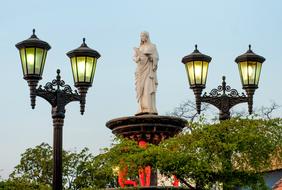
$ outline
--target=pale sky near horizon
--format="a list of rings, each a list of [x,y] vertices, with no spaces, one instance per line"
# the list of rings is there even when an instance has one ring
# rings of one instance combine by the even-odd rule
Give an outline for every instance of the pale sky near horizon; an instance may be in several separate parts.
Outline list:
[[[36,146],[43,142],[52,143],[52,132],[51,107],[46,101],[38,98],[35,110],[31,109],[27,83],[23,80],[18,51],[14,45],[18,42],[27,39],[35,27],[37,36],[50,44],[52,48],[48,53],[43,79],[39,84],[43,84],[55,78],[57,68],[61,69],[61,77],[68,84],[73,85],[71,69],[69,60],[65,53],[80,46],[84,36],[88,46],[100,52],[101,57],[98,61],[93,87],[88,91],[85,115],[80,116],[78,103],[72,103],[67,106],[64,130],[64,148],[68,150],[79,150],[86,146],[95,154],[99,153],[99,149],[107,146],[111,143],[112,135],[110,130],[104,126],[107,121],[114,118],[134,115],[137,110],[134,81],[135,64],[132,60],[133,48],[139,45],[141,31],[149,31],[151,41],[157,45],[159,54],[157,106],[160,115],[165,114],[187,99],[194,100],[193,92],[189,88],[184,67],[181,61],[182,57],[192,52],[197,42],[199,51],[213,57],[209,69],[206,92],[220,84],[222,75],[226,75],[226,81],[232,87],[242,92],[237,66],[234,61],[236,57],[247,51],[248,44],[252,44],[252,48],[254,52],[265,57],[266,61],[263,65],[259,87],[254,96],[254,107],[268,106],[273,101],[282,106],[281,96],[282,92],[282,63],[282,1],[276,0],[215,0],[211,1],[205,0],[194,1],[190,0],[145,0],[141,1],[133,0],[105,0],[101,1],[87,0],[76,1],[66,0],[57,1],[53,0],[46,1],[30,0],[22,1],[10,0],[1,2],[0,22],[1,26],[0,34],[1,84],[0,102],[1,107],[0,134],[0,176],[5,179],[19,162],[20,156],[27,148]],[[243,105],[239,108],[247,110],[247,105]],[[276,115],[281,117],[281,109]]]

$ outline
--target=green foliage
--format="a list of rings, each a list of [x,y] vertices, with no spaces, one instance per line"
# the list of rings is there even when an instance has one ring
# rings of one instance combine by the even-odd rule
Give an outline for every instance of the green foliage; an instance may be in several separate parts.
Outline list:
[[[144,162],[139,162],[140,156],[140,154],[144,153],[144,149],[140,148],[136,142],[135,141],[127,140],[129,139],[115,138],[114,143],[110,148],[104,149],[104,152],[103,157],[105,161],[105,165],[110,166],[109,171],[110,169],[113,174],[113,169],[117,168],[122,169],[126,168],[128,172],[128,176],[132,179],[136,178],[138,174],[138,167],[140,167],[143,163]]]
[[[87,187],[96,188],[104,187],[111,182],[113,177],[112,170],[109,166],[104,164],[107,158],[105,158],[102,154],[95,157],[91,154],[90,154],[88,149],[85,148],[79,152],[63,151],[63,185],[65,189],[74,190],[85,188]],[[45,143],[42,143],[34,148],[30,148],[25,151],[21,156],[20,164],[16,166],[14,171],[12,172],[8,181],[2,183],[6,185],[5,189],[40,189],[44,190],[49,188],[52,184],[52,147]]]
[[[138,178],[138,169],[149,165],[155,168],[158,168],[161,173],[168,176],[175,175],[185,184],[193,189],[210,189],[215,184],[222,185],[224,189],[233,189],[237,186],[244,186],[253,189],[267,189],[264,183],[262,176],[263,172],[272,168],[274,160],[281,164],[282,160],[282,119],[242,119],[237,118],[222,122],[210,124],[205,122],[193,123],[190,125],[190,129],[173,138],[163,141],[159,146],[148,144],[146,148],[142,148],[134,141],[118,138],[114,142],[112,146],[103,150],[101,154],[94,156],[86,148],[79,152],[63,151],[63,180],[65,189],[74,190],[82,189],[86,190],[117,186],[115,169],[123,170],[127,170],[128,174],[127,177],[134,180]],[[21,161],[10,176],[9,180],[0,182],[0,190],[29,189],[49,190],[51,188],[52,176],[52,149],[46,142],[40,145],[26,150],[22,155]]]
[[[167,174],[172,173],[183,179],[192,179],[203,188],[209,189],[215,182],[223,183],[226,189],[234,188],[236,186],[249,186],[260,185],[260,189],[265,186],[262,177],[262,171],[271,168],[272,160],[275,153],[275,158],[281,159],[281,155],[282,135],[281,119],[265,120],[256,119],[258,120],[240,119],[237,118],[219,123],[211,124],[200,124],[190,133],[182,134],[176,137],[163,142],[159,147],[160,157],[158,166],[162,172]]]
[[[51,185],[52,183],[52,149],[48,144],[44,143],[43,143],[33,148],[28,148],[21,156],[20,164],[15,167],[15,169],[10,176],[11,179],[17,179],[21,181],[30,182],[28,183],[42,184]]]
[[[197,189],[209,189],[215,184],[223,184],[224,189],[232,189],[237,186],[246,186],[255,189],[266,189],[262,176],[262,172],[271,169],[273,158],[277,159],[281,161],[282,133],[282,124],[280,119],[265,120],[261,119],[242,119],[236,118],[226,121],[212,124],[194,123],[191,131],[180,134],[175,137],[162,142],[159,146],[152,145],[148,145],[146,149],[138,147],[137,142],[126,140],[122,140],[104,153],[104,156],[109,158],[107,163],[112,166],[118,166],[121,168],[128,166],[128,177],[133,179],[137,176],[138,168],[150,165],[160,170],[160,172],[168,176],[175,175],[183,182]]]
[[[18,180],[13,180],[1,181],[0,184],[0,190],[18,190],[20,189],[25,190],[51,190],[51,187],[49,185],[39,184],[31,183],[27,181],[16,179]]]

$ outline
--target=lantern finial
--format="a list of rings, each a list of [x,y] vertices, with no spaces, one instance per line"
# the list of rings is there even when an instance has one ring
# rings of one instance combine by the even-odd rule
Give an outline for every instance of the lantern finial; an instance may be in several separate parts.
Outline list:
[[[222,80],[225,81],[226,77],[224,76],[222,76]]]
[[[199,45],[195,44],[195,51],[194,49],[193,53],[200,53],[199,49],[198,51],[198,46]]]
[[[60,87],[61,82],[59,81],[61,81],[60,70],[61,69],[57,69],[57,74],[56,78],[57,82],[57,89],[61,88]]]
[[[35,29],[33,29],[32,32],[31,38],[37,38],[37,36],[35,34]]]
[[[251,50],[251,44],[249,44],[249,50]]]
[[[83,44],[82,42],[81,47],[87,47],[87,44],[85,43],[86,39],[84,37],[83,40]]]

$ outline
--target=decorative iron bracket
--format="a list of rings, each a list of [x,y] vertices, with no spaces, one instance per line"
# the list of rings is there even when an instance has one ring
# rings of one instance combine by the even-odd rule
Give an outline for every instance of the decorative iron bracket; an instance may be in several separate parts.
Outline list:
[[[212,89],[208,95],[206,92],[201,96],[197,96],[195,92],[196,98],[197,110],[199,114],[200,112],[200,106],[201,102],[209,103],[210,104],[214,106],[220,110],[219,119],[221,120],[225,120],[230,118],[230,109],[234,106],[238,104],[247,102],[249,107],[249,111],[250,115],[252,112],[252,108],[253,100],[252,102],[253,96],[254,95],[249,93],[247,97],[244,93],[239,94],[237,90],[236,89],[232,89],[228,84],[227,86],[225,81],[226,77],[224,75],[222,78],[222,85],[218,86],[216,89]],[[200,94],[202,90],[201,88],[200,92]]]
[[[70,86],[66,84],[65,83],[61,78],[60,74],[60,70],[58,68],[57,73],[57,77],[51,82],[47,82],[43,88],[41,84],[38,88],[34,88],[34,90],[31,89],[31,100],[34,105],[33,109],[35,105],[35,96],[38,96],[44,99],[50,103],[52,107],[52,118],[64,118],[65,116],[65,106],[69,103],[75,101],[80,101],[81,104],[85,98],[75,90],[74,93],[72,90]],[[83,114],[84,110],[84,104],[83,106],[83,110],[81,110],[81,114]],[[85,100],[84,103],[85,105]]]

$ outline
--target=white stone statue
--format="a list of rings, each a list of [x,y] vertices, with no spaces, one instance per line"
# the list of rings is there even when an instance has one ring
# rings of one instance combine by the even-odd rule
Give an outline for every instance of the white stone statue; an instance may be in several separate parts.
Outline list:
[[[136,115],[149,114],[157,114],[156,103],[156,92],[158,83],[157,78],[157,70],[159,57],[157,52],[156,45],[151,43],[148,32],[141,32],[141,40],[139,48],[134,48],[134,55],[133,59],[137,64],[135,75],[135,81],[137,97],[137,101],[139,105],[138,107],[138,111]]]

